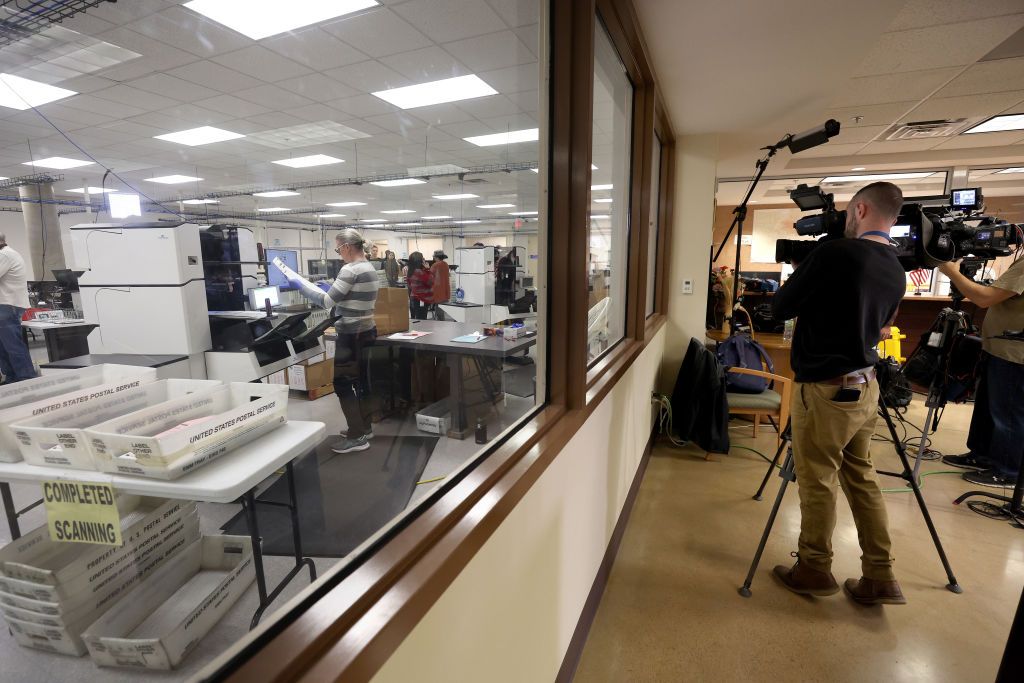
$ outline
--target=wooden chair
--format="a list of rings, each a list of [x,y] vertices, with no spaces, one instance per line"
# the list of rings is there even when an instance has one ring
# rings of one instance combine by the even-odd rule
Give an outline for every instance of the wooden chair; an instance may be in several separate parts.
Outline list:
[[[732,373],[752,375],[773,381],[776,389],[768,389],[759,394],[751,394],[732,392],[727,393],[730,415],[753,415],[753,437],[757,437],[761,417],[774,417],[777,421],[777,430],[781,431],[789,418],[792,386],[793,380],[768,372],[730,366],[726,371]],[[781,433],[778,441],[781,445]]]

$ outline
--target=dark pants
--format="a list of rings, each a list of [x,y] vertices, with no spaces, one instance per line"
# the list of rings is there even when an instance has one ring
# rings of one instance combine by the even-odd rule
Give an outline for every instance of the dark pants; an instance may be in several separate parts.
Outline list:
[[[967,443],[972,455],[984,466],[995,469],[1004,476],[1015,478],[1019,471],[1024,453],[1024,366],[985,353],[983,357],[984,367],[974,407]]]
[[[426,320],[428,311],[430,305],[415,298],[410,298],[410,314],[412,319],[421,320]]]
[[[12,305],[0,304],[0,369],[6,382],[15,382],[35,378],[36,374],[29,351],[25,343],[21,325],[21,318],[26,310]]]
[[[347,438],[357,438],[369,433],[368,422],[369,408],[366,388],[367,382],[367,356],[368,348],[373,345],[377,337],[377,330],[374,328],[368,331],[359,333],[340,333],[335,344],[334,380],[333,385],[347,423]]]

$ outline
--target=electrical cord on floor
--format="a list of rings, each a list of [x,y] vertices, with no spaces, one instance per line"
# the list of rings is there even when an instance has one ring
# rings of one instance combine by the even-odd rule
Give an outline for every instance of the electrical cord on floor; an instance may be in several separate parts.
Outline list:
[[[432,483],[445,479],[447,475],[437,477],[416,482],[416,486]]]
[[[950,474],[955,474],[962,475],[965,470],[941,470],[939,471],[924,472],[920,474],[920,479],[919,488],[924,489],[925,478],[933,475]],[[886,493],[908,493],[914,490],[906,486],[906,488],[881,489],[881,492]]]
[[[679,448],[688,445],[688,441],[682,441],[676,438],[672,425],[672,406],[669,397],[663,394],[657,393],[652,393],[652,401],[658,406],[658,411],[657,424],[659,433],[666,435],[671,443]]]

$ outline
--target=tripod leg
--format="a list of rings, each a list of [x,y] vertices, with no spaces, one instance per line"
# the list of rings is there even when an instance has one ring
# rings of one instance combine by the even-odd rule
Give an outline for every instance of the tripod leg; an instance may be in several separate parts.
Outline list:
[[[766,487],[773,472],[777,466],[782,454],[789,444],[789,431],[783,433],[781,442],[773,459],[769,465],[761,483],[757,491],[753,497],[754,500],[761,501],[763,492]]]
[[[750,588],[754,574],[758,566],[769,536],[789,483],[795,480],[795,475],[792,449],[789,448],[782,468],[778,474],[783,480],[769,516],[757,549],[743,584],[738,590],[739,594],[744,597],[751,597]]]
[[[911,468],[904,448],[897,436],[894,424],[881,398],[879,402],[880,411],[888,428],[898,456],[902,464],[904,471],[902,475],[895,475],[907,480],[913,492],[946,573],[948,582],[947,589],[956,594],[962,593],[962,589],[959,585],[954,575],[922,495],[915,475]]]

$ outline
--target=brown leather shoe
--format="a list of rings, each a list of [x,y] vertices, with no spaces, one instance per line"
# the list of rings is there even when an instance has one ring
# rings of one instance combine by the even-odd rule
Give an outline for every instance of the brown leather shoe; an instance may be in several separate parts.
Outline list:
[[[887,604],[892,605],[901,605],[907,603],[897,581],[893,580],[881,581],[863,577],[859,580],[851,578],[845,581],[844,586],[846,592],[857,603],[867,605]]]
[[[803,595],[822,596],[828,596],[837,593],[840,588],[833,575],[829,572],[819,571],[802,564],[798,560],[791,568],[784,565],[777,565],[772,572],[780,582],[792,592]]]

